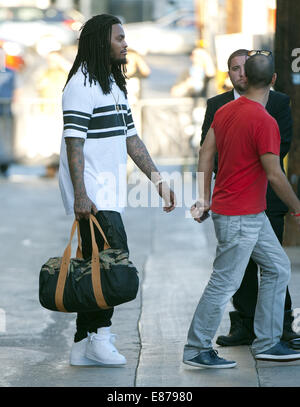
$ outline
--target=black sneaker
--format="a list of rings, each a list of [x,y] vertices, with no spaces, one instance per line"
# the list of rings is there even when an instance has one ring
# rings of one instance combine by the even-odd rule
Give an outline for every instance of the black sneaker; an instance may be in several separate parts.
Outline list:
[[[184,360],[183,363],[193,366],[197,367],[212,368],[231,368],[236,367],[237,363],[233,361],[228,361],[218,356],[218,352],[212,349],[208,351],[203,351],[198,355],[192,359],[190,360]]]
[[[289,348],[288,344],[282,341],[281,341],[269,349],[263,352],[261,352],[255,355],[255,358],[259,360],[270,361],[275,361],[286,362],[290,361],[299,360],[300,358],[300,353]]]

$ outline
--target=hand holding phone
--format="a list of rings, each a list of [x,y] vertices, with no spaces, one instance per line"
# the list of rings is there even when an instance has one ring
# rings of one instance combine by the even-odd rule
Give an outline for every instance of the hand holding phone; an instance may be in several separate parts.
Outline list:
[[[197,201],[193,206],[192,204],[191,210],[190,212],[196,222],[201,223],[205,220],[210,217],[209,210],[210,210],[210,206],[208,202],[202,201]]]
[[[208,218],[210,217],[209,211],[207,210],[208,211],[204,211],[201,217],[199,218],[201,222],[202,222]]]

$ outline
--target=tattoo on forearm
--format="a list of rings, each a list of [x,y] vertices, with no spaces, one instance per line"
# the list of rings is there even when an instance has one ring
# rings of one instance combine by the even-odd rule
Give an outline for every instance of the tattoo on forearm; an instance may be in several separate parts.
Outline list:
[[[66,143],[67,153],[69,168],[75,196],[85,195],[86,193],[84,182],[84,158],[83,151],[84,139],[78,138],[72,138],[70,137],[65,139]]]
[[[147,177],[151,180],[151,173],[158,172],[158,170],[152,160],[148,152],[146,147],[141,139],[137,136],[134,136],[127,138],[127,152],[134,162]]]

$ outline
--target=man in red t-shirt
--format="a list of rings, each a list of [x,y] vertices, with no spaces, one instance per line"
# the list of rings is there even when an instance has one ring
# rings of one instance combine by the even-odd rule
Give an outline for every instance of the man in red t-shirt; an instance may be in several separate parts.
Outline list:
[[[218,244],[212,274],[196,309],[188,334],[187,343],[184,349],[183,362],[196,367],[227,368],[236,366],[235,361],[228,361],[218,356],[212,345],[212,340],[218,328],[227,303],[240,286],[246,267],[251,256],[261,269],[260,286],[254,321],[255,338],[252,347],[256,359],[287,361],[300,359],[300,354],[289,348],[285,342],[280,341],[283,325],[284,305],[286,289],[290,275],[290,262],[275,234],[265,213],[266,205],[266,190],[268,180],[276,193],[291,209],[300,227],[300,202],[294,192],[281,169],[279,160],[280,144],[280,136],[277,122],[265,111],[270,89],[276,79],[272,54],[264,51],[251,51],[245,66],[245,70],[248,82],[248,89],[244,96],[227,104],[218,110],[199,154],[198,172],[204,173],[204,186],[199,185],[199,193],[203,188],[204,194],[192,208],[192,214],[197,222],[202,222],[202,213],[211,209]],[[214,155],[218,151],[219,165],[211,204],[211,181],[214,162]]]
[[[217,150],[219,154],[219,173],[217,177],[213,194],[211,210],[216,213],[223,215],[243,215],[259,213],[266,209],[266,199],[267,177],[260,159],[263,154],[272,153],[279,156],[280,150],[280,135],[278,125],[275,119],[267,113],[263,105],[244,96],[224,106],[217,111],[213,122],[211,126],[214,130]]]

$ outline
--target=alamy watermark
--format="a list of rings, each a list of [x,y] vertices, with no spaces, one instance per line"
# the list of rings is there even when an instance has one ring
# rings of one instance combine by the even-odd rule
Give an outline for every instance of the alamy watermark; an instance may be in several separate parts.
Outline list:
[[[294,58],[291,65],[292,72],[291,74],[291,78],[293,85],[300,85],[300,48],[296,48],[292,50],[291,56]]]
[[[103,172],[97,175],[98,190],[95,204],[100,203],[102,208],[124,207],[138,208],[136,207],[154,208],[169,206],[172,200],[170,190],[174,191],[176,198],[176,208],[186,208],[185,217],[191,217],[190,210],[191,207],[199,197],[203,197],[204,193],[204,174],[200,173],[175,171],[171,173],[165,172],[151,174],[151,182],[140,172],[133,172],[128,176],[127,183],[124,178],[126,171],[126,165],[119,165],[118,174],[111,172]],[[126,194],[125,184],[128,186],[128,193]],[[160,180],[164,181],[160,186]]]
[[[300,48],[297,48],[293,49],[291,54],[293,58],[294,57],[296,58],[294,59],[293,59],[291,67],[293,72],[295,73],[299,73],[300,71]]]

